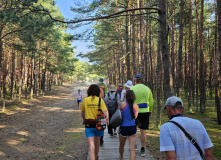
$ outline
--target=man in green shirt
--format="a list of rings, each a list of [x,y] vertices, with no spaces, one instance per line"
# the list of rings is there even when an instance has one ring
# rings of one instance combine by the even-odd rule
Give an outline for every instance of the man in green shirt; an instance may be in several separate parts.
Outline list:
[[[153,109],[153,103],[154,105],[153,96],[151,90],[145,85],[143,83],[143,77],[141,74],[137,74],[135,78],[136,80],[136,85],[130,89],[134,91],[136,98],[135,103],[138,104],[139,107],[138,116],[136,120],[140,129],[141,135],[141,156],[144,157],[145,155],[146,136],[146,131],[149,127],[149,116],[150,116]]]

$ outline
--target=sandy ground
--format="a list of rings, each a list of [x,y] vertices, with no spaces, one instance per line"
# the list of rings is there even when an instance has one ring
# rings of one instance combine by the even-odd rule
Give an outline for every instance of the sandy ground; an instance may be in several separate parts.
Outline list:
[[[88,151],[88,146],[82,123],[81,115],[74,96],[77,92],[78,89],[82,89],[83,97],[86,97],[86,90],[88,85],[83,85],[79,83],[77,84],[67,84],[62,87],[53,87],[51,92],[49,92],[43,97],[37,99],[29,100],[22,102],[22,105],[9,114],[0,117],[0,160],[71,160],[75,159],[80,160],[86,160]]]

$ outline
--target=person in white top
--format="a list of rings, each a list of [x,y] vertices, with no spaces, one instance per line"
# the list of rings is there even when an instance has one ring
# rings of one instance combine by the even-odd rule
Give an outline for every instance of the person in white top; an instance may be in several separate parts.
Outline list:
[[[165,104],[165,108],[169,119],[170,119],[170,121],[162,125],[160,129],[160,151],[166,153],[166,159],[189,160],[202,160],[203,158],[207,160],[213,160],[215,159],[213,155],[211,147],[213,146],[213,145],[202,123],[198,120],[186,117],[183,115],[184,109],[183,103],[181,99],[178,97],[173,96],[168,98]],[[191,141],[186,136],[184,133],[177,125],[173,124],[174,122],[181,126],[192,138]],[[196,144],[197,142],[198,146]],[[199,147],[198,149],[196,148]]]
[[[126,100],[126,91],[130,89],[132,87],[133,87],[132,81],[130,80],[128,80],[125,84],[125,89],[123,89],[121,93],[121,97],[120,101],[122,102]]]
[[[80,90],[79,88],[78,93],[76,93],[76,97],[78,105],[79,110],[80,108],[80,107],[82,99],[82,95],[80,91]]]

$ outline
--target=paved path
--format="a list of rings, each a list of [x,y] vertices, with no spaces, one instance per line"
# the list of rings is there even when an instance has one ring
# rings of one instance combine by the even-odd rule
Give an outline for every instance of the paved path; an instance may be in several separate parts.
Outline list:
[[[117,135],[112,138],[111,139],[108,133],[107,134],[107,129],[105,129],[104,138],[104,142],[103,146],[100,147],[99,158],[99,160],[119,160],[119,144],[118,135]],[[137,137],[137,141],[138,151],[136,151],[136,160],[154,160],[154,159],[150,154],[149,150],[146,149],[146,155],[145,157],[141,157],[140,155],[140,151],[141,145],[140,139],[141,138]],[[127,139],[127,141],[124,148],[124,160],[129,160],[130,158],[129,146],[129,142]],[[89,157],[86,159],[89,160]]]

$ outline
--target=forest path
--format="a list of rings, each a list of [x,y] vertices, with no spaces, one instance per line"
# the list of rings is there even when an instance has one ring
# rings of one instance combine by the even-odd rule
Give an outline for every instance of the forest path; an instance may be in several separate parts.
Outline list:
[[[83,160],[87,158],[88,147],[84,132],[84,127],[82,124],[82,118],[75,99],[75,95],[80,88],[85,98],[86,96],[86,90],[89,84],[82,85],[80,82],[75,84],[66,84],[61,87],[53,87],[51,92],[47,93],[46,96],[31,100],[23,101],[21,107],[17,108],[9,114],[0,117],[0,160],[66,160],[81,159]]]

